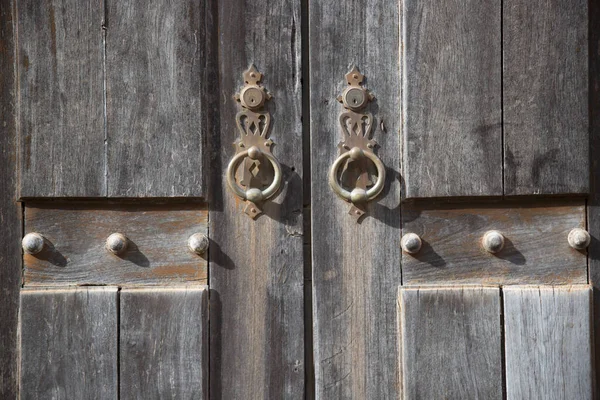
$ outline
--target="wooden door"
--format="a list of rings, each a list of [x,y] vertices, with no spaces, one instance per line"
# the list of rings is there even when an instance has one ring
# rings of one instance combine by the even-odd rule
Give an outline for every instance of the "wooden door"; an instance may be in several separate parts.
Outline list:
[[[1,77],[2,231],[2,305],[0,397],[73,399],[152,398],[299,398],[304,394],[304,302],[300,10],[298,1],[257,2],[187,1],[135,1],[10,0],[1,2]],[[225,185],[224,170],[235,152],[234,142],[239,136],[234,119],[240,107],[234,96],[244,85],[243,73],[253,63],[265,76],[264,83],[277,102],[269,110],[273,116],[272,138],[283,166],[281,190],[263,206],[264,215],[255,220],[246,216]],[[31,254],[21,252],[20,237],[35,247],[34,232],[42,236],[41,251]],[[187,240],[196,234],[199,254],[190,250]],[[107,250],[107,238],[116,232],[113,252]],[[209,238],[208,251],[201,252],[204,238]]]
[[[250,0],[202,1],[135,0],[0,0],[0,319],[0,398],[36,399],[186,399],[446,399],[592,399],[595,378],[593,326],[600,320],[597,298],[600,179],[596,152],[600,144],[600,4],[578,0],[521,1]],[[229,191],[228,166],[234,157],[244,157],[232,176],[240,190],[265,189],[277,173],[239,146],[253,129],[238,122],[240,113],[268,115],[265,141],[256,145],[279,160],[281,184],[274,196],[255,204]],[[250,85],[271,96],[261,107],[248,106],[241,92]],[[574,249],[568,237],[573,228],[590,232],[589,248]],[[491,230],[503,235],[503,248],[487,252],[482,237]],[[330,177],[349,193],[359,188],[346,202],[333,191]]]
[[[592,295],[591,287],[597,280],[597,166],[598,106],[598,5],[584,1],[390,1],[366,0],[329,2],[309,1],[309,39],[311,195],[315,389],[317,399],[393,399],[563,399],[592,397]],[[362,113],[378,145],[374,150],[386,167],[386,184],[382,194],[361,209],[367,213],[357,222],[348,213],[348,205],[332,192],[325,178],[335,160],[348,150],[337,146],[345,128],[336,117],[345,109],[334,99],[348,88],[346,73],[358,65],[364,85],[376,98]],[[588,229],[592,239],[589,251],[573,249],[567,241],[571,229]],[[487,252],[482,241],[487,231],[498,231],[505,240],[501,251]],[[358,179],[345,187],[365,184]],[[343,182],[346,169],[337,177]]]

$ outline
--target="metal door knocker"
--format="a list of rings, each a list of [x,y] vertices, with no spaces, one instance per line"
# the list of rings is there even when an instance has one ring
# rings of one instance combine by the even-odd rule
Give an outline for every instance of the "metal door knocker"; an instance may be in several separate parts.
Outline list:
[[[281,185],[282,177],[281,165],[271,152],[271,148],[274,143],[269,138],[269,131],[271,116],[269,112],[262,110],[264,103],[272,97],[260,83],[263,75],[252,65],[243,75],[245,83],[240,93],[235,95],[236,100],[241,103],[242,109],[236,116],[236,124],[242,137],[235,142],[236,154],[228,165],[226,175],[228,186],[235,195],[246,202],[244,212],[254,219],[262,213],[261,203],[272,197],[278,192]],[[265,188],[251,187],[253,185],[267,186]],[[238,172],[238,169],[243,162],[243,166]],[[241,177],[236,179],[236,173]]]
[[[349,86],[344,91],[337,99],[342,103],[345,110],[339,116],[343,140],[338,146],[340,153],[339,157],[335,160],[329,172],[329,183],[334,192],[344,200],[353,203],[349,214],[357,220],[364,215],[366,203],[376,198],[384,188],[385,180],[385,165],[373,151],[377,143],[371,139],[372,134],[373,120],[372,114],[363,111],[367,104],[374,99],[374,95],[362,86],[364,77],[355,66],[345,77]],[[341,181],[346,181],[355,185],[355,189],[347,190],[342,187]],[[373,165],[377,172],[377,178],[374,184],[372,183]]]

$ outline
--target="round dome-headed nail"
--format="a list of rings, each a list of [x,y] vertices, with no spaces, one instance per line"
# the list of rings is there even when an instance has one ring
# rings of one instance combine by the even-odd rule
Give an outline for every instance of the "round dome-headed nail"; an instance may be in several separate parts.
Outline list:
[[[485,233],[482,239],[482,243],[483,247],[487,252],[492,253],[497,253],[503,249],[505,241],[504,236],[498,231],[494,230],[490,230]]]
[[[209,246],[209,241],[208,237],[204,234],[200,233],[195,233],[189,237],[188,242],[188,246],[191,251],[199,255],[204,254],[207,250]]]
[[[571,230],[568,236],[568,242],[571,247],[578,250],[582,250],[588,247],[591,241],[591,238],[589,234],[586,230],[580,228],[576,228]]]
[[[25,253],[33,255],[40,253],[43,250],[45,242],[44,238],[41,234],[33,232],[35,233],[29,233],[24,236],[22,240],[22,247]]]
[[[126,236],[120,233],[112,233],[106,240],[106,249],[114,254],[121,254],[125,252],[127,248],[128,244],[128,240]]]
[[[410,254],[414,254],[418,252],[421,248],[422,244],[422,240],[417,234],[413,233],[407,233],[402,237],[401,242],[401,247],[403,251]]]

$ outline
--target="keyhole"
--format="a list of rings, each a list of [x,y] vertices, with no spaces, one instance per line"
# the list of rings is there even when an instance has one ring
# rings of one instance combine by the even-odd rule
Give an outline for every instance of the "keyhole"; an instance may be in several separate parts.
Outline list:
[[[357,100],[355,99],[353,99],[353,103],[356,104],[357,102]]]

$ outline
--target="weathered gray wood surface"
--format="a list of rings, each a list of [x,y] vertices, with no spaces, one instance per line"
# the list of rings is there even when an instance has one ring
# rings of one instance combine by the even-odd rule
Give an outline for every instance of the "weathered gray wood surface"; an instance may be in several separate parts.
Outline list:
[[[505,331],[506,382],[507,399],[592,399],[592,340],[591,333],[592,293],[589,285],[555,287],[507,287],[503,288]]]
[[[210,3],[195,1],[142,0],[114,1],[110,0],[106,2],[108,19],[106,35],[108,171],[108,195],[112,197],[167,197],[204,195],[203,166],[203,154],[206,137],[206,122],[208,110],[205,97],[207,80],[216,78],[206,73],[207,55],[205,51],[206,42],[207,8]],[[210,101],[219,101],[218,95],[214,92]]]
[[[15,113],[15,73],[14,62],[15,38],[12,0],[0,0],[0,165],[0,292],[2,296],[0,303],[0,399],[13,399],[17,397],[18,379],[18,344],[17,340],[18,322],[19,291],[21,282],[21,250],[19,240],[21,236],[21,206],[16,201],[17,177],[16,166],[17,143]]]
[[[403,61],[404,69],[403,88],[404,140],[403,173],[407,197],[481,196],[502,194],[501,44],[501,1],[457,0],[436,0],[427,2],[408,0],[403,2]],[[385,35],[394,35],[386,27]],[[400,88],[395,87],[396,93],[400,94]]]
[[[55,0],[40,2],[36,0],[19,0],[17,5],[18,15],[19,127],[20,137],[20,195],[24,197],[67,196],[89,197],[105,195],[105,148],[103,76],[103,3],[99,1]]]
[[[528,1],[510,0],[503,3],[503,78],[505,195],[561,193],[587,193],[589,188],[588,89],[588,1],[538,0]]]
[[[588,251],[589,257],[589,280],[593,287],[593,302],[596,306],[593,309],[594,355],[595,387],[596,393],[600,393],[600,239],[600,190],[600,2],[589,2],[589,15],[588,19],[590,26],[589,54],[590,82],[590,136],[591,196],[587,202],[588,230],[592,238]]]
[[[168,289],[163,288],[123,289],[120,293],[120,332],[119,337],[120,347],[120,399],[197,399],[208,398],[207,375],[208,338],[207,319],[208,292],[206,287],[183,287]]]
[[[118,393],[117,346],[118,336],[117,315],[117,287],[93,288],[89,287],[54,290],[22,290],[21,295],[21,374],[20,399],[115,399]]]
[[[206,284],[207,280],[207,256],[200,256],[189,250],[187,243],[189,236],[195,233],[207,233],[208,213],[204,205],[189,204],[153,205],[140,203],[130,204],[51,202],[31,202],[25,208],[25,233],[38,232],[47,239],[47,245],[41,253],[34,255],[24,254],[24,285],[29,286],[41,286],[87,284],[125,284],[132,285],[198,283]],[[114,255],[105,248],[106,238],[116,231],[124,234],[129,240],[127,249],[123,254]]]
[[[570,247],[567,240],[570,230],[574,228],[585,228],[585,204],[583,200],[559,200],[531,203],[521,201],[494,203],[433,204],[420,206],[405,204],[402,209],[403,234],[411,232],[419,235],[423,241],[423,246],[417,254],[402,253],[403,282],[408,285],[431,284],[560,284],[587,283],[587,259],[585,251],[578,251]],[[505,238],[505,248],[494,255],[483,249],[481,240],[487,230],[499,230]]]
[[[314,334],[314,350],[316,399],[398,398],[397,340],[395,304],[398,286],[401,282],[399,241],[400,235],[400,151],[399,134],[401,126],[400,103],[401,84],[400,69],[399,4],[383,0],[354,0],[350,1],[309,1],[309,60],[310,90],[311,184]],[[327,181],[328,171],[338,155],[338,144],[342,138],[338,117],[344,108],[335,100],[347,86],[345,75],[355,64],[366,77],[366,86],[377,98],[366,110],[373,114],[375,127],[373,137],[380,145],[376,152],[387,167],[385,189],[379,197],[367,205],[367,214],[359,224],[348,213],[350,206],[334,194]]]
[[[304,384],[303,287],[302,148],[300,50],[300,0],[279,0],[268,2],[257,0],[233,1],[215,1],[214,17],[218,16],[219,35],[207,56],[219,61],[219,70],[211,72],[213,77],[207,84],[217,86],[207,89],[220,95],[210,103],[213,108],[207,111],[211,119],[210,156],[211,174],[210,251],[210,397],[217,399],[254,398],[282,399],[303,397]],[[253,63],[264,76],[264,85],[274,96],[267,106],[272,114],[271,138],[275,143],[273,153],[280,160],[283,170],[282,190],[278,196],[264,204],[264,214],[254,221],[242,212],[243,204],[233,196],[226,186],[224,172],[234,153],[233,141],[240,137],[234,121],[239,107],[233,97],[244,85],[242,74]]]
[[[398,298],[398,310],[400,345],[401,383],[402,399],[502,399],[502,364],[500,302],[499,288],[471,287],[445,287],[443,288],[400,288]]]

